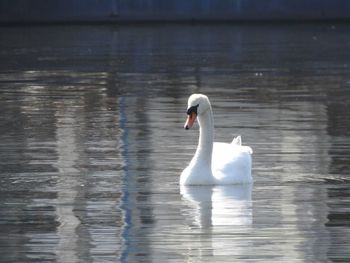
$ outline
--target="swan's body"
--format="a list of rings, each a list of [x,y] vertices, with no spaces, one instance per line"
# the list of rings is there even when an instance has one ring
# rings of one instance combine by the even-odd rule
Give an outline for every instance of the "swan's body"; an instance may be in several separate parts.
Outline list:
[[[184,128],[190,129],[197,117],[200,128],[199,140],[196,152],[189,165],[183,171],[180,177],[180,185],[217,185],[252,183],[251,170],[251,158],[252,150],[250,147],[241,145],[241,136],[237,137],[230,143],[213,143],[214,133],[214,126],[211,106],[207,96],[200,94],[192,94],[188,101],[188,118]]]

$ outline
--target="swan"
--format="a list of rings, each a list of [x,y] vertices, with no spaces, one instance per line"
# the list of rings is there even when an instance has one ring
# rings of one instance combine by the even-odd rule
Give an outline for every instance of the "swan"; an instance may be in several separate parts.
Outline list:
[[[243,184],[252,183],[251,168],[252,162],[251,158],[252,150],[249,146],[242,146],[241,136],[235,137],[231,143],[213,142],[214,136],[214,126],[212,108],[209,100],[207,96],[202,94],[193,94],[188,98],[187,119],[184,128],[187,130],[191,128],[197,118],[200,128],[198,145],[195,154],[187,167],[182,172],[180,178],[180,185],[216,185]]]

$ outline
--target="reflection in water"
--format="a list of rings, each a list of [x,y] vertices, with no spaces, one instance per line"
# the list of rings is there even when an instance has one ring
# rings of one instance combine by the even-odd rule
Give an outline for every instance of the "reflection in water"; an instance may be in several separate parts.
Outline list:
[[[128,170],[129,166],[128,149],[128,128],[126,127],[127,119],[126,113],[127,113],[126,109],[126,105],[125,98],[121,98],[119,103],[120,107],[120,125],[121,131],[120,136],[121,154],[123,161],[123,167],[124,173],[122,181],[123,183],[122,193],[120,207],[122,211],[123,215],[123,224],[121,228],[121,232],[122,244],[121,248],[122,250],[119,258],[120,262],[125,262],[128,257],[130,248],[129,239],[130,232],[132,225],[132,210],[129,198],[129,194],[128,189],[130,186],[129,180],[133,177],[129,176]]]
[[[194,216],[194,221],[199,227],[204,228],[212,226],[231,226],[229,225],[246,226],[252,224],[252,206],[251,197],[252,185],[246,185],[212,186],[197,186],[191,187],[181,186],[181,193],[183,197],[194,210],[191,216]]]
[[[188,241],[187,248],[188,261],[192,263],[192,259],[201,260],[207,257],[207,253],[213,256],[230,256],[228,255],[242,256],[250,249],[251,241],[243,237],[250,233],[253,219],[253,212],[251,196],[252,189],[252,185],[247,185],[213,186],[181,186],[181,194],[186,204],[190,209],[184,209],[183,214],[187,220],[194,221],[189,223],[192,228],[196,226],[199,227],[200,231],[195,238],[200,240]],[[239,234],[243,238],[235,238]],[[198,241],[200,245],[197,245]]]
[[[119,135],[121,156],[123,161],[122,173],[122,195],[120,205],[123,215],[123,224],[121,228],[121,239],[122,245],[119,260],[122,262],[137,261],[134,254],[133,246],[139,230],[136,226],[152,224],[153,220],[152,207],[141,205],[150,203],[149,176],[149,170],[153,163],[148,160],[148,149],[150,149],[149,143],[148,118],[147,113],[141,109],[147,108],[147,101],[144,97],[132,98],[121,97],[118,102],[119,108],[120,133]],[[149,249],[146,241],[144,245],[138,249],[137,254],[149,254]],[[141,238],[146,239],[146,230]],[[141,129],[137,128],[142,125]]]
[[[350,148],[348,107],[350,99],[349,78],[350,35],[348,24],[248,25],[223,24],[219,25],[84,26],[0,27],[0,158],[0,262],[64,261],[91,262],[182,262],[186,261],[313,262],[349,261],[349,172]],[[255,150],[253,157],[254,186],[250,189],[215,187],[179,190],[178,177],[194,153],[198,135],[182,130],[188,94],[200,91],[210,96],[214,109],[217,141],[230,141],[233,135],[241,134],[247,144]]]
[[[56,166],[58,168],[59,178],[57,185],[60,190],[57,196],[57,201],[58,205],[56,210],[58,223],[59,223],[57,233],[59,241],[56,250],[57,260],[61,262],[75,262],[78,260],[77,255],[77,245],[78,237],[76,231],[76,229],[80,223],[79,219],[75,216],[74,211],[75,198],[77,197],[77,187],[79,183],[78,179],[79,171],[76,167],[79,159],[77,148],[76,148],[78,144],[76,140],[77,132],[76,130],[78,126],[74,117],[77,113],[77,107],[71,108],[69,106],[75,104],[68,100],[65,104],[58,106],[59,110],[57,113],[57,127],[56,131],[57,135],[57,150],[58,158]]]

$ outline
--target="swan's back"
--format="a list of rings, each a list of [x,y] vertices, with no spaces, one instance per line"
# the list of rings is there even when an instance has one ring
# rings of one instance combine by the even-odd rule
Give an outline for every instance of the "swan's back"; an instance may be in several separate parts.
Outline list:
[[[252,150],[250,147],[241,145],[241,140],[240,136],[231,141],[233,143],[214,143],[213,147],[212,164],[212,171],[218,185],[219,184],[235,184],[250,183],[252,182],[251,171],[251,166],[252,162],[251,158]]]

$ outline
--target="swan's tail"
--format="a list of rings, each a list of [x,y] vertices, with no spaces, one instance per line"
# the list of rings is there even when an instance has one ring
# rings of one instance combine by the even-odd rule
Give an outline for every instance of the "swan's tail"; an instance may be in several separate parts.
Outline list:
[[[241,136],[236,136],[238,137],[235,137],[231,143],[233,145],[241,146],[244,150],[250,154],[253,154],[253,151],[251,147],[247,146],[243,146],[242,145],[242,141]]]
[[[242,141],[241,136],[236,136],[238,137],[235,137],[231,143],[231,144],[241,146],[242,145]]]

